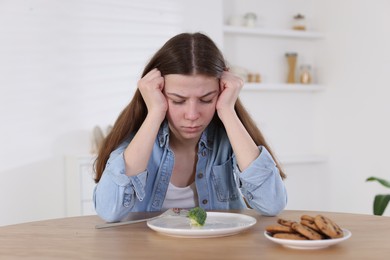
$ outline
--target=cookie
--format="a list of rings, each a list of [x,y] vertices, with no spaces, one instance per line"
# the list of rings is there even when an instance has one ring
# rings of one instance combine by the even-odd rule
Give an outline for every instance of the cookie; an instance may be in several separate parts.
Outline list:
[[[323,236],[314,230],[310,228],[299,223],[294,223],[291,228],[297,232],[311,240],[321,240]]]
[[[310,221],[308,220],[304,219],[299,222],[303,225],[308,227],[318,232],[321,232],[321,230],[316,226],[314,221]]]
[[[296,222],[294,221],[292,221],[279,218],[277,221],[277,223],[279,223],[281,225],[291,227],[292,224]]]
[[[309,240],[306,237],[301,235],[302,234],[294,233],[277,233],[272,236],[275,238],[283,239],[300,240]]]
[[[271,225],[266,227],[266,231],[272,234],[279,233],[293,233],[294,231],[291,227],[279,225]]]
[[[277,219],[277,224],[266,227],[267,232],[274,237],[283,239],[300,240],[304,239],[311,240],[332,239],[342,237],[344,236],[343,231],[335,222],[328,218],[322,215],[311,216],[309,215],[301,215],[300,221],[295,221],[283,219],[281,218]]]
[[[314,220],[314,221],[316,225],[320,230],[321,232],[325,234],[331,238],[339,238],[344,236],[342,229],[334,222],[328,218],[322,215],[317,215]]]
[[[314,222],[314,219],[315,217],[308,215],[302,215],[301,218],[301,220],[306,220],[312,222]]]

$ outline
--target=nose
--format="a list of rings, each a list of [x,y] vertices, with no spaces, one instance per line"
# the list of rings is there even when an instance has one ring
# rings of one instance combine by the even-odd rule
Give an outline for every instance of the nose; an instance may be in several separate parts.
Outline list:
[[[194,121],[194,120],[198,119],[200,115],[200,111],[198,106],[199,105],[195,103],[197,102],[189,102],[186,108],[185,115],[185,119]]]

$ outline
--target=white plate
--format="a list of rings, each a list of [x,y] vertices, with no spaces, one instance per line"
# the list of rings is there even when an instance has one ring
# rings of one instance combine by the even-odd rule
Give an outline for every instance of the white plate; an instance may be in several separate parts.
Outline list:
[[[166,235],[178,237],[199,238],[217,237],[233,235],[247,229],[256,224],[256,219],[250,216],[234,213],[211,212],[207,212],[207,218],[204,226],[198,227],[191,226],[189,219],[185,216],[164,216],[147,222],[148,227],[156,231]]]
[[[345,235],[341,238],[332,239],[316,240],[301,240],[281,239],[272,237],[266,230],[264,233],[265,237],[274,242],[282,245],[286,247],[297,249],[320,249],[328,247],[337,244],[350,238],[352,234],[351,233],[350,231],[346,229],[342,229]]]

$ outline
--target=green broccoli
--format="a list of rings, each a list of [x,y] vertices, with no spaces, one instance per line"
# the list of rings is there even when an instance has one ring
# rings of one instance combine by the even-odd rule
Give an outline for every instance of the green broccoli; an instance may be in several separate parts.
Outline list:
[[[207,216],[207,214],[205,210],[199,207],[196,207],[188,211],[188,217],[192,226],[203,226],[205,223]]]

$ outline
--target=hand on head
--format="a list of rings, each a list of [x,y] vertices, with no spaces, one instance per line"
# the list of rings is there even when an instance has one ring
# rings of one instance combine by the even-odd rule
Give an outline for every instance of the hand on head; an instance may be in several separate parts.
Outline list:
[[[163,93],[165,82],[164,78],[159,70],[156,68],[146,74],[138,83],[138,87],[144,100],[148,110],[148,114],[155,115],[162,121],[166,115],[168,107],[168,103],[166,98]],[[220,118],[226,113],[234,112],[234,107],[240,91],[244,84],[243,79],[227,70],[222,73],[220,81],[220,93],[216,105],[216,109]]]
[[[157,115],[162,121],[165,117],[168,106],[167,101],[162,91],[165,83],[160,71],[156,68],[149,72],[142,78],[138,82],[138,87],[144,100],[148,110],[148,114]]]
[[[236,75],[228,71],[224,71],[220,80],[220,94],[216,105],[216,109],[218,114],[220,118],[225,112],[230,112],[234,111],[234,107],[240,92],[244,84],[243,79]]]

